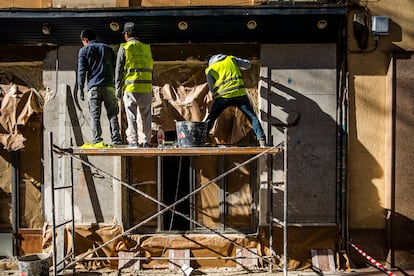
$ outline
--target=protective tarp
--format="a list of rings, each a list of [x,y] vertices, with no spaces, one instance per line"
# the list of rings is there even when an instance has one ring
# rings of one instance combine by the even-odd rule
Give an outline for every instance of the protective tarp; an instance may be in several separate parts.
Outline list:
[[[122,226],[116,225],[103,226],[97,225],[91,225],[89,226],[76,226],[76,233],[74,238],[75,246],[75,255],[83,260],[76,263],[76,269],[82,269],[95,270],[103,267],[110,268],[116,267],[116,263],[108,259],[102,258],[103,257],[112,257],[117,256],[117,251],[126,251],[129,247],[133,247],[135,243],[128,244],[128,240],[120,235],[124,232]],[[48,226],[44,228],[42,248],[43,252],[50,253],[53,251],[52,228]],[[65,228],[65,243],[64,254],[66,255],[71,253],[73,248],[72,237],[72,232],[71,228]],[[56,250],[63,250],[60,247]],[[101,246],[103,248],[96,249]],[[105,247],[101,245],[106,244]]]
[[[12,180],[11,152],[14,153],[19,164],[18,170],[19,174],[18,178],[20,182],[19,199],[20,206],[19,213],[19,226],[23,228],[41,228],[43,224],[41,183],[41,166],[40,162],[41,154],[41,141],[42,125],[41,114],[43,110],[43,100],[39,92],[42,88],[42,84],[38,81],[41,74],[40,63],[15,63],[13,64],[2,64],[0,71],[0,142],[4,148],[1,152],[0,172],[0,224],[3,229],[11,228],[12,220],[12,208],[11,204]],[[38,160],[38,162],[33,162],[33,160]]]
[[[153,118],[153,131],[157,130],[159,125],[166,131],[176,131],[176,121],[189,121],[196,122],[205,120],[213,102],[212,94],[209,91],[204,72],[206,65],[202,63],[192,62],[178,62],[174,64],[154,64],[154,76]],[[251,129],[251,124],[240,110],[236,108],[230,107],[223,112],[216,122],[210,133],[215,142],[221,144],[235,144],[241,141],[248,134]],[[249,92],[248,95],[253,107],[257,107],[257,76],[249,72],[243,72],[244,79]],[[258,68],[254,64],[252,69],[248,70],[254,72]]]
[[[170,250],[189,250],[192,259],[190,263],[193,268],[204,268],[235,267],[241,260],[236,258],[236,250],[246,248],[251,250],[249,257],[256,258],[259,267],[268,267],[269,263],[267,256],[270,254],[268,226],[259,227],[256,235],[230,234],[217,235],[213,233],[199,234],[165,234],[131,235],[119,236],[123,231],[122,227],[114,225],[115,226],[77,226],[75,231],[76,255],[83,259],[76,264],[77,269],[85,269],[94,270],[102,268],[118,269],[118,263],[117,256],[125,255],[119,252],[134,252],[134,256],[141,258],[141,269],[169,269],[169,262]],[[332,249],[335,253],[339,243],[337,227],[307,227],[289,227],[288,232],[288,270],[312,270],[311,249]],[[272,248],[276,254],[272,261],[273,265],[283,269],[283,228],[275,227],[273,231],[273,244]],[[49,227],[44,234],[43,253],[52,251],[51,229]],[[72,247],[71,229],[67,229],[66,234],[67,244],[63,250],[68,254]],[[345,262],[340,260],[338,265],[345,269]],[[94,250],[107,242],[110,242],[100,249]],[[115,257],[111,261],[110,257]]]
[[[0,72],[0,91],[1,95],[0,120],[0,143],[9,151],[16,151],[24,148],[24,142],[26,139],[22,134],[19,127],[25,125],[34,113],[42,113],[43,105],[42,99],[35,89],[27,86],[22,80],[8,72],[4,72]]]

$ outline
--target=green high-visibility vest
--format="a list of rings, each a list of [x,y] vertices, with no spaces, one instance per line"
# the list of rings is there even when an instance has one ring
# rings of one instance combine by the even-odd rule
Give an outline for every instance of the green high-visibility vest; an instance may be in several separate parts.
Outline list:
[[[215,80],[213,94],[214,98],[231,98],[245,95],[247,94],[241,72],[233,56],[227,56],[226,58],[220,61],[214,63],[205,70],[206,74],[210,73]]]
[[[124,92],[152,93],[152,80],[153,62],[151,50],[150,45],[140,42],[129,41],[120,45],[125,49],[125,56],[124,74],[123,78],[124,82],[123,87]]]

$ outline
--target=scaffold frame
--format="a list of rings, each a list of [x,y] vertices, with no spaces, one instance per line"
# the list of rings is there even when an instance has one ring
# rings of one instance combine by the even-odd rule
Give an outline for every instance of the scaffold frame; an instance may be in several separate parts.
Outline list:
[[[260,147],[201,147],[179,148],[171,147],[161,148],[149,148],[129,149],[122,147],[114,147],[102,149],[85,149],[74,147],[63,149],[53,144],[53,133],[50,133],[50,148],[51,156],[50,160],[51,172],[52,212],[53,266],[53,275],[59,275],[60,272],[70,269],[75,273],[75,267],[76,263],[86,260],[98,259],[102,258],[84,256],[76,258],[75,253],[75,229],[73,172],[73,161],[74,159],[98,171],[105,176],[116,181],[121,185],[134,192],[157,204],[157,212],[148,217],[122,233],[103,243],[88,253],[93,253],[97,251],[121,237],[129,234],[154,218],[158,218],[164,213],[168,211],[183,217],[193,224],[209,231],[229,241],[233,244],[248,251],[252,254],[263,260],[269,267],[269,271],[272,272],[275,265],[280,271],[281,269],[274,260],[275,258],[282,262],[284,275],[287,275],[287,262],[288,258],[287,243],[287,149],[287,128],[284,128],[284,142],[276,146]],[[230,239],[218,230],[208,227],[178,211],[174,207],[185,200],[190,198],[203,189],[225,177],[241,167],[267,155],[267,166],[268,180],[267,186],[269,198],[268,201],[268,210],[270,215],[268,221],[270,230],[269,235],[269,256],[260,255],[250,249],[235,241]],[[161,168],[159,159],[165,156],[192,156],[215,155],[248,155],[252,157],[215,177],[203,185],[191,191],[186,195],[168,205],[136,188],[132,186],[128,183],[99,168],[82,158],[81,155],[102,156],[123,156],[127,157],[136,156],[154,156],[158,157],[157,169],[157,177],[159,177]],[[71,219],[64,223],[56,224],[55,195],[56,190],[66,186],[55,187],[54,182],[54,163],[53,154],[70,157],[71,183],[71,206],[72,210]],[[272,217],[273,201],[273,159],[275,154],[283,154],[284,185],[285,189],[284,200],[284,222],[277,221]],[[65,225],[72,222],[72,241],[73,245],[71,253],[59,260],[58,261],[57,246],[58,241],[65,238],[57,234],[57,228]],[[273,251],[273,223],[279,223],[283,228],[283,259]],[[226,259],[236,259],[236,256],[227,256]],[[165,259],[162,257],[151,257],[151,259]],[[133,259],[146,259],[142,257],[137,257]],[[118,257],[111,257],[111,259],[121,259]],[[59,165],[58,170],[63,168]]]

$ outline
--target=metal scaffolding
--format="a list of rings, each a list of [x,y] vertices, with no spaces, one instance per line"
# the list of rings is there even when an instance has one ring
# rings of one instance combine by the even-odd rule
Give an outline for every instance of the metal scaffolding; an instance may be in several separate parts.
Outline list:
[[[171,147],[159,148],[148,148],[130,149],[122,147],[116,147],[101,149],[93,149],[73,148],[63,149],[53,144],[52,133],[50,133],[50,148],[51,156],[50,160],[51,172],[52,208],[53,267],[54,276],[68,269],[73,269],[74,273],[76,263],[86,260],[103,258],[91,258],[86,255],[79,257],[75,257],[75,238],[74,196],[73,177],[73,159],[96,170],[102,175],[118,182],[123,186],[157,204],[158,208],[156,213],[148,217],[122,233],[103,243],[87,253],[93,253],[122,237],[131,233],[143,225],[155,218],[159,219],[161,215],[168,211],[185,218],[193,224],[224,238],[236,246],[244,249],[259,258],[268,265],[271,272],[275,266],[281,269],[274,260],[275,258],[283,262],[283,273],[287,276],[287,261],[288,257],[287,246],[287,130],[285,127],[285,137],[283,145],[271,146],[263,148],[255,147],[202,147],[180,148]],[[176,206],[186,200],[191,198],[203,189],[227,176],[242,167],[264,156],[267,156],[267,165],[268,181],[267,179],[269,222],[269,256],[263,256],[226,236],[218,230],[206,226],[194,219],[176,210]],[[252,156],[245,161],[222,173],[205,184],[192,190],[188,194],[169,205],[162,202],[158,192],[157,199],[134,187],[128,183],[99,168],[81,156],[123,156],[128,157],[137,156],[158,157],[157,177],[160,177],[162,168],[161,161],[163,156],[200,156],[217,155],[221,156],[234,155],[247,155]],[[284,222],[273,218],[273,159],[276,154],[283,154],[284,170]],[[60,189],[71,189],[71,219],[56,224],[55,193]],[[68,156],[70,159],[71,181],[70,185],[54,185],[54,153],[63,156]],[[283,259],[273,251],[273,223],[277,223],[283,226],[283,233],[284,253]],[[72,238],[72,251],[65,256],[59,256],[57,249],[64,245],[64,233],[58,230],[71,222]],[[162,181],[157,181],[158,189],[162,188]],[[228,256],[223,259],[234,259],[239,257]],[[116,259],[120,261],[120,257],[110,257],[111,260]],[[151,259],[165,259],[161,257],[151,257]],[[146,259],[138,256],[132,259]],[[64,166],[58,166],[58,175],[59,171]]]

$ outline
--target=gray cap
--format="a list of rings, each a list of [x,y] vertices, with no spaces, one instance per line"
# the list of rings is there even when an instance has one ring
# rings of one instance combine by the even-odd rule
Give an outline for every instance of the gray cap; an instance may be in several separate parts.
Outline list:
[[[123,33],[127,33],[129,35],[133,34],[137,34],[137,32],[136,28],[135,23],[131,22],[128,22],[124,24],[124,26]]]
[[[218,61],[222,60],[227,57],[225,56],[227,55],[221,54],[218,54],[214,55],[209,59],[208,66],[210,66],[214,63]]]

